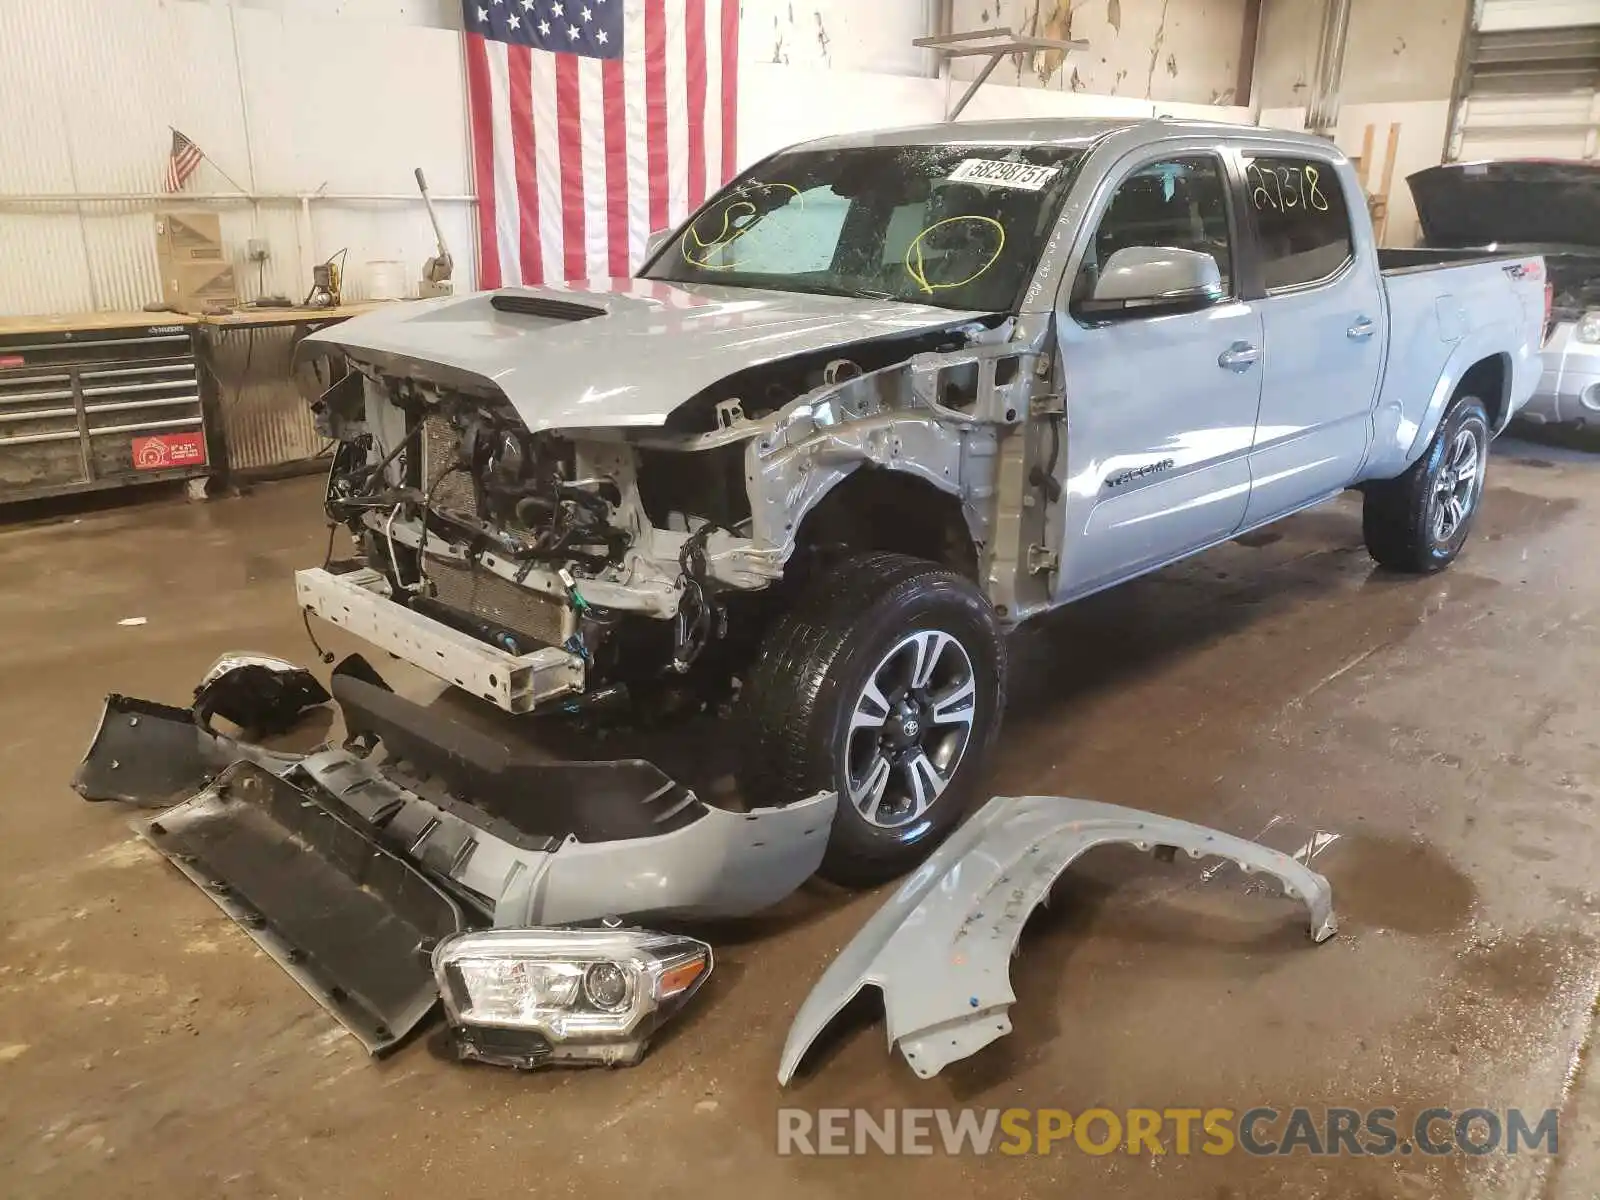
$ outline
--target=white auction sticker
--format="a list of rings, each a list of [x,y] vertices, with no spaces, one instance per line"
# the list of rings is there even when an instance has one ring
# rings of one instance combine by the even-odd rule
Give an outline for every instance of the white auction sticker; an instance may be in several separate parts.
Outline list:
[[[950,181],[1018,188],[1033,191],[1041,190],[1057,175],[1059,168],[1016,162],[973,158],[965,160],[948,176]]]

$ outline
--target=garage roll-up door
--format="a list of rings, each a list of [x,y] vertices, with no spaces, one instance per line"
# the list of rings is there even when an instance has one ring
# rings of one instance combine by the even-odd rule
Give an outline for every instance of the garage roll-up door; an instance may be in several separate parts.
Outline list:
[[[1600,158],[1600,0],[1479,0],[1467,38],[1453,117],[1449,158],[1459,161],[1513,157]]]

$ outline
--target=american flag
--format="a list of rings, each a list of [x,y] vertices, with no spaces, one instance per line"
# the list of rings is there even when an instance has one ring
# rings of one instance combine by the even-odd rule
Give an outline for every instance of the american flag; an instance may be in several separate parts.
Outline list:
[[[204,156],[200,148],[180,131],[173,129],[166,186],[167,192],[178,192],[197,168]]]
[[[735,172],[739,0],[463,0],[472,147],[479,200],[480,287],[629,276],[642,260],[649,233],[675,226]]]

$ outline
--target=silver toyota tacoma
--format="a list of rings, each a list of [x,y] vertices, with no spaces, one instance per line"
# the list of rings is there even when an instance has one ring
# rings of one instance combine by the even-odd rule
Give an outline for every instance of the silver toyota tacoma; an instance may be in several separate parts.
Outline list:
[[[638,277],[397,305],[313,335],[300,352],[348,371],[314,400],[321,429],[339,441],[326,510],[358,538],[362,559],[298,573],[303,608],[509,712],[722,711],[736,724],[748,802],[776,809],[838,794],[820,872],[850,885],[891,877],[928,855],[973,800],[1005,706],[1007,628],[1355,488],[1364,493],[1364,539],[1377,563],[1397,571],[1435,572],[1459,554],[1480,502],[1491,441],[1535,389],[1547,299],[1540,257],[1379,251],[1356,174],[1334,144],[1314,137],[1225,125],[1152,120],[971,123],[822,139],[763,159],[653,245]]]

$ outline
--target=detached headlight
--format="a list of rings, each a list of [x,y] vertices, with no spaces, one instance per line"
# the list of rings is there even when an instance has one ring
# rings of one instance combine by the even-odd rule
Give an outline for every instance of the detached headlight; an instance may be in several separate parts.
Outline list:
[[[1600,311],[1590,311],[1585,313],[1577,327],[1575,335],[1578,341],[1588,343],[1600,343]]]
[[[460,934],[442,940],[433,951],[433,968],[460,1057],[526,1068],[549,1063],[632,1065],[642,1058],[651,1036],[680,1008],[712,972],[712,954],[709,945],[691,938],[636,929],[554,928],[546,929],[498,929]]]

